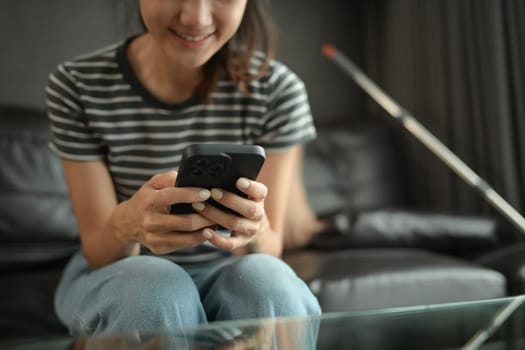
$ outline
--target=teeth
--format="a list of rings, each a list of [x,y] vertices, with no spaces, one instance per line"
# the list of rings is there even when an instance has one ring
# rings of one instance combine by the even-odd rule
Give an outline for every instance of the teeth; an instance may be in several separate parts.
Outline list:
[[[192,36],[179,33],[175,31],[176,34],[185,40],[193,42],[197,42],[202,40],[209,36],[208,34],[199,36]]]

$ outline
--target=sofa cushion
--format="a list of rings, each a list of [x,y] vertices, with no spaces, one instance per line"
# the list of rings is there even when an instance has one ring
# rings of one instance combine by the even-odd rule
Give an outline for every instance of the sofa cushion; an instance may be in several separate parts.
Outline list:
[[[326,127],[319,130],[317,139],[306,146],[303,170],[303,178],[309,201],[315,212],[321,217],[339,211],[343,208],[349,208],[363,210],[392,207],[400,207],[406,204],[404,177],[402,171],[402,158],[393,137],[393,131],[383,124],[379,125],[371,122],[356,122],[351,125]]]
[[[305,280],[319,299],[325,312],[335,312],[374,308],[422,305],[503,297],[506,295],[505,277],[498,272],[458,259],[417,249],[361,249],[359,250],[342,250],[335,252],[304,251],[289,254],[285,259],[301,278]]]
[[[44,268],[37,268],[20,272],[1,272],[2,287],[0,291],[0,299],[4,301],[0,303],[0,340],[19,338],[36,338],[68,334],[67,331],[55,314],[53,305],[54,291],[59,280],[64,262],[60,262]],[[3,348],[1,343],[0,348]]]
[[[523,294],[525,290],[525,242],[512,244],[502,249],[495,250],[479,257],[476,261],[477,263],[500,272],[507,277],[507,284],[508,294],[512,295]]]
[[[416,248],[463,257],[474,258],[498,247],[504,247],[510,242],[516,241],[513,233],[507,230],[494,218],[487,216],[472,216],[431,212],[412,211],[396,209],[386,209],[360,212],[350,211],[338,213],[330,218],[330,225],[324,234],[316,236],[310,246],[317,249],[330,249],[334,250],[364,248]]]
[[[48,145],[50,134],[48,120],[44,112],[31,109],[2,106],[0,110],[0,155],[0,200],[1,204],[0,209],[0,268],[13,264],[21,263],[27,259],[38,262],[59,258],[71,253],[78,243],[78,230],[67,191],[66,184],[60,159],[50,151]]]

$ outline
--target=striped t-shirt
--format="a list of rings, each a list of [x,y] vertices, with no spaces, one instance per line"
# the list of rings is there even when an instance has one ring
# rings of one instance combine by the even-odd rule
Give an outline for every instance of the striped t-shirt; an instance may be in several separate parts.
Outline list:
[[[182,150],[188,145],[194,143],[216,143],[257,144],[263,146],[268,154],[315,139],[315,130],[303,82],[282,63],[272,60],[267,74],[248,85],[249,94],[241,94],[234,82],[224,77],[212,93],[210,103],[202,104],[196,96],[180,104],[171,104],[160,101],[143,86],[134,73],[126,55],[128,40],[94,53],[65,62],[50,76],[46,89],[48,113],[53,137],[50,146],[60,156],[67,159],[84,161],[103,160],[107,163],[119,201],[127,200],[147,181],[156,174],[178,168]],[[262,57],[256,55],[252,61],[252,69],[255,73],[262,62]]]

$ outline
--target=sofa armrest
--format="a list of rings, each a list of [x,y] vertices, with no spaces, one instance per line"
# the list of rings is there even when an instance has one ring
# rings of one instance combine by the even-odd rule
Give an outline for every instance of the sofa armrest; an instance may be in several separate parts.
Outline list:
[[[501,225],[492,217],[457,215],[438,213],[426,213],[402,210],[388,209],[349,214],[344,211],[331,217],[331,225],[325,234],[317,236],[311,246],[315,248],[327,249],[354,248],[418,248],[455,255],[468,256],[473,256],[503,245],[514,239],[511,235],[503,231]]]
[[[49,150],[48,143],[51,137],[48,119],[43,111],[28,108],[0,106],[0,179],[0,251],[2,256],[0,260],[0,270],[30,265],[38,265],[42,263],[63,259],[71,255],[72,249],[78,249],[78,229],[68,193],[60,159]]]

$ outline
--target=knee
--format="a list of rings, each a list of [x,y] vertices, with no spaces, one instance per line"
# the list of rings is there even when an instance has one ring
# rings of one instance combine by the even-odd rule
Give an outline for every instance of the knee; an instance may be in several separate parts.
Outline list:
[[[156,257],[142,256],[137,256],[124,259],[116,263],[115,272],[107,282],[108,284],[107,292],[119,297],[123,302],[130,302],[136,305],[144,302],[149,304],[149,307],[153,306],[158,303],[164,305],[169,302],[180,298],[187,298],[198,297],[198,292],[193,282],[189,276],[182,268],[168,260]]]
[[[145,326],[136,328],[170,327],[174,324],[186,324],[193,325],[203,321],[199,308],[200,302],[199,292],[189,275],[179,266],[167,260],[161,258],[141,256],[124,259],[118,262],[113,276],[107,282],[107,288],[103,288],[106,295],[101,297],[107,301],[106,310],[110,311],[116,319],[130,321]]]
[[[318,301],[309,288],[295,273],[288,265],[281,260],[271,256],[259,254],[253,254],[240,259],[235,263],[231,265],[224,275],[227,284],[232,292],[252,299],[252,304],[256,305],[261,303],[272,308],[271,314],[264,316],[286,316],[319,315],[321,311]]]
[[[285,263],[281,260],[270,255],[258,254],[250,254],[239,259],[229,267],[232,276],[238,276],[239,280],[258,283],[259,279],[262,283],[266,280],[275,282],[276,274],[287,279],[294,279],[297,277],[294,271]]]
[[[284,287],[289,284],[293,285],[300,282],[300,280],[292,269],[280,259],[268,255],[258,254],[252,254],[241,258],[231,265],[228,269],[228,277],[231,283],[237,285],[242,285],[246,288],[255,288],[261,291],[267,288],[273,289],[282,286]]]

